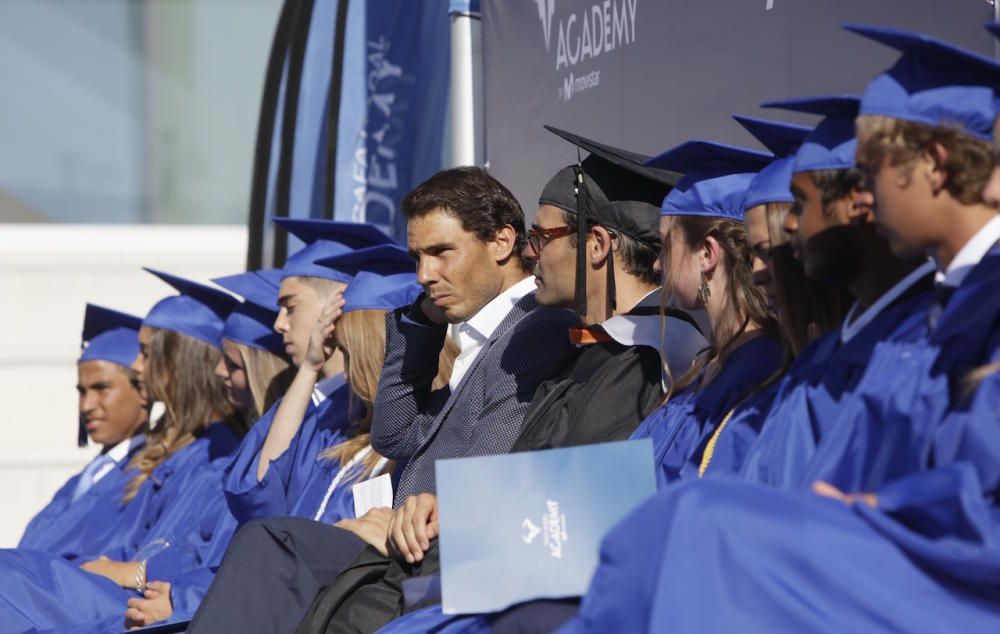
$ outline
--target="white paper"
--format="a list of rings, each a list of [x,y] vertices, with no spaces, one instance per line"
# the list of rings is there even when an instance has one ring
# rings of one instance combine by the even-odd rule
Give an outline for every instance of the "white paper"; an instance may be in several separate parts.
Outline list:
[[[360,517],[373,508],[392,507],[393,501],[393,493],[391,479],[389,474],[385,474],[353,485],[352,490],[354,502],[355,517]]]

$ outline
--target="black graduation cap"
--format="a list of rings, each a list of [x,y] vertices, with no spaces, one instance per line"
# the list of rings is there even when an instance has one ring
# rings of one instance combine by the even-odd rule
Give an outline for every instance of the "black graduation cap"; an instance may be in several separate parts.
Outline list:
[[[545,129],[578,147],[578,159],[576,164],[562,169],[545,185],[538,203],[552,205],[577,216],[578,240],[576,286],[576,309],[579,314],[586,315],[586,258],[583,246],[590,226],[599,225],[660,249],[659,225],[660,205],[682,174],[643,165],[648,156],[604,144],[545,124]],[[608,311],[613,312],[616,306],[613,267],[613,256],[609,252],[608,273]],[[589,153],[586,159],[580,160],[579,153],[581,149]]]

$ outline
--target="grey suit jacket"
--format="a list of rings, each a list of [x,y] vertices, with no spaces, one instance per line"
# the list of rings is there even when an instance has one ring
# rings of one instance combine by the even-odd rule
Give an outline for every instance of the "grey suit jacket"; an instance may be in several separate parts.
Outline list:
[[[538,307],[532,292],[516,303],[474,360],[453,393],[447,387],[433,391],[430,384],[437,372],[438,358],[446,333],[445,326],[424,326],[403,319],[406,308],[387,315],[386,357],[374,406],[371,436],[372,447],[386,457],[405,462],[395,494],[395,505],[399,506],[408,496],[424,492],[435,492],[434,462],[438,459],[508,453],[519,433],[527,409],[539,384],[554,374],[565,357],[574,351],[566,330],[579,322],[571,311]]]

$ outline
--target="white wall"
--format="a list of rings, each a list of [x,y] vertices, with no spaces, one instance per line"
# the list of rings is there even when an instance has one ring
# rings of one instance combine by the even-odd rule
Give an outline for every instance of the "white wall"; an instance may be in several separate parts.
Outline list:
[[[2,414],[0,429],[0,547],[15,546],[28,520],[45,504],[60,485],[91,458],[97,448],[81,449],[76,448],[77,407],[75,385],[84,307],[88,301],[142,316],[159,299],[174,292],[166,285],[140,269],[143,265],[158,268],[199,281],[244,270],[247,237],[245,226],[34,225],[0,224],[0,399]]]

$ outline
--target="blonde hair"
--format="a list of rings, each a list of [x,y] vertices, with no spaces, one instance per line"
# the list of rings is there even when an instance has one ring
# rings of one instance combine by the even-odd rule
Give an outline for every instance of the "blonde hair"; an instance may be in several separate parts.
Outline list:
[[[258,418],[271,408],[276,401],[284,395],[294,378],[295,368],[288,359],[263,349],[232,341],[239,351],[244,364],[248,384],[254,403],[254,419]]]
[[[893,166],[904,166],[904,176],[910,177],[917,158],[934,144],[939,144],[947,150],[947,155],[940,167],[949,175],[944,187],[951,196],[964,205],[983,203],[982,193],[989,179],[995,163],[993,150],[989,142],[973,137],[954,125],[927,125],[880,115],[861,115],[857,120],[858,139],[857,163],[872,174],[886,157]]]
[[[192,442],[215,420],[220,420],[242,436],[247,430],[245,421],[226,398],[223,380],[215,374],[215,369],[221,359],[221,352],[207,343],[171,330],[153,328],[151,334],[145,376],[150,400],[164,403],[165,412],[148,436],[146,445],[132,460],[129,467],[138,471],[126,487],[123,502],[128,503],[134,498],[153,470],[175,453]]]
[[[361,418],[352,422],[349,439],[324,451],[320,458],[337,460],[344,466],[359,452],[369,445],[372,410],[384,361],[387,311],[382,310],[358,310],[345,313],[337,321],[335,335],[339,347],[344,351],[346,372],[349,376],[352,398],[357,398],[364,406],[365,412]],[[458,349],[450,337],[445,339],[445,344],[439,356],[438,372],[432,384],[433,390],[442,387],[448,383]],[[352,479],[362,480],[370,476],[381,457],[373,451],[363,462],[359,472],[352,475]],[[390,471],[394,465],[390,464],[385,471]]]

